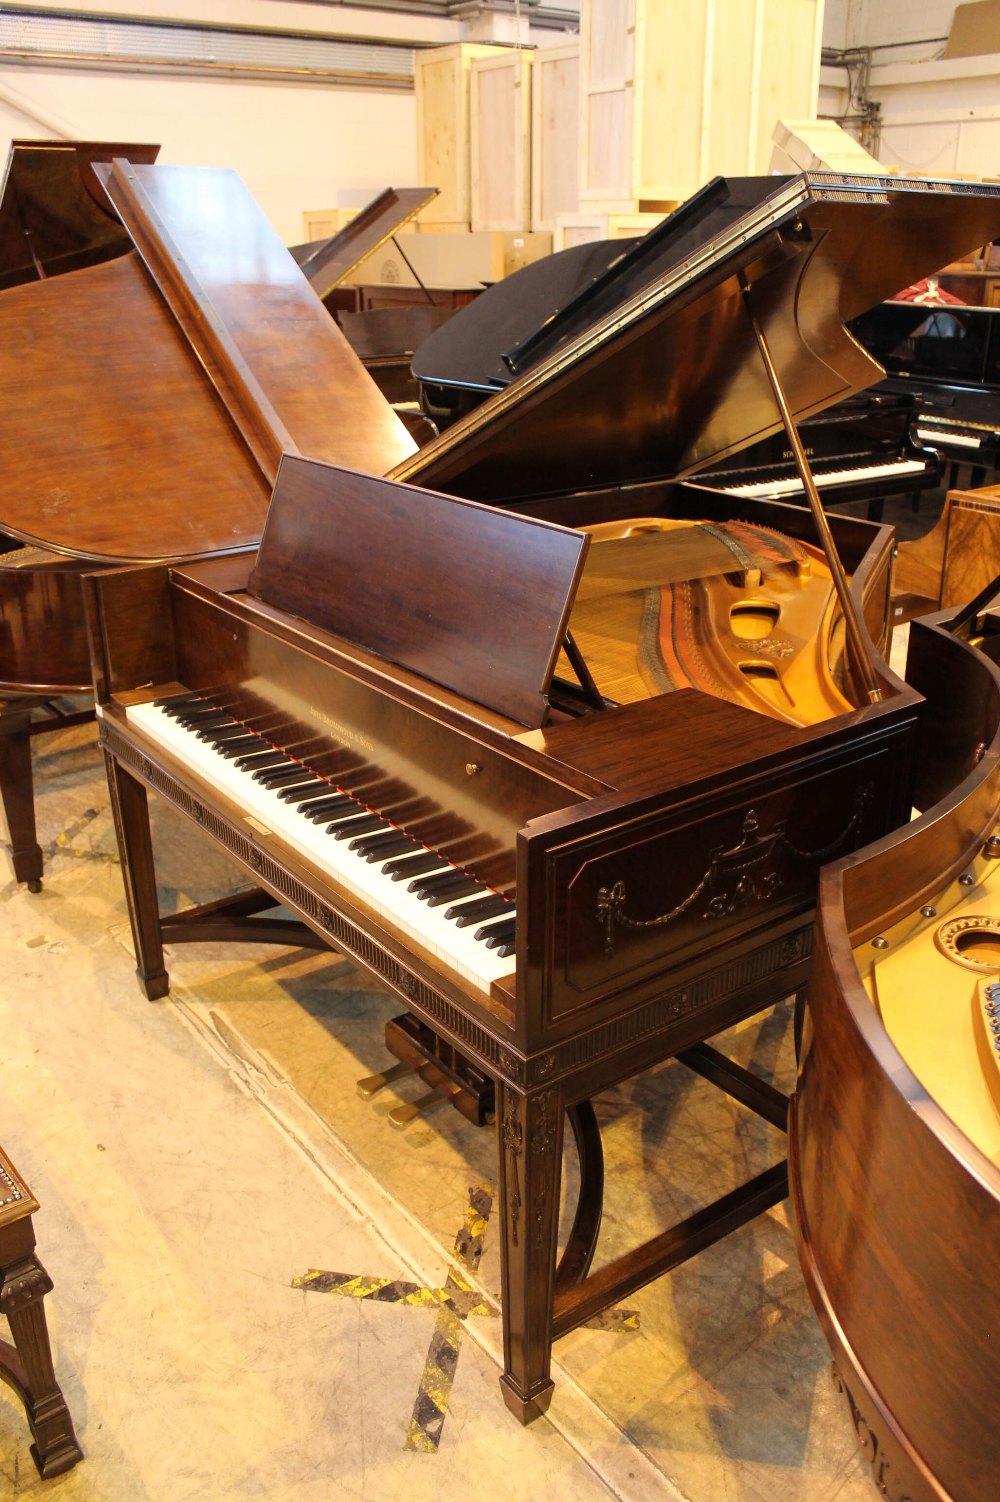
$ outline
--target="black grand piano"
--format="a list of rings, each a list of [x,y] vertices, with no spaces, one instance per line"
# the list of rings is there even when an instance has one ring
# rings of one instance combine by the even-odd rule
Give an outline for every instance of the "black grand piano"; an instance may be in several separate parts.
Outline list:
[[[600,241],[567,250],[530,266],[492,287],[419,346],[411,362],[424,413],[442,430],[569,345],[587,329],[605,319],[671,267],[683,262],[775,191],[783,180],[772,177],[726,178],[716,178],[642,238],[632,241]],[[899,493],[914,494],[939,482],[940,464],[934,448],[924,448],[916,431],[914,395],[908,389],[882,385],[803,420],[803,442],[824,500],[836,504],[865,503],[870,518],[880,520],[884,498]],[[740,498],[800,501],[804,495],[787,443],[781,433],[769,436],[712,465],[697,480],[701,489]]]

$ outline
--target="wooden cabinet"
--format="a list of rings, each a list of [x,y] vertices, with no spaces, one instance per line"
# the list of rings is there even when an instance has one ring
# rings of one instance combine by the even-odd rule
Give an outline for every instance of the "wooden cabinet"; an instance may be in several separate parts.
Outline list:
[[[517,231],[529,228],[531,211],[531,122],[532,52],[522,49],[502,49],[501,55],[472,60],[470,71],[470,218],[472,231]]]
[[[603,239],[629,239],[643,236],[656,226],[674,205],[667,204],[662,212],[620,214],[605,212],[599,209],[560,215],[553,236],[553,250],[557,251]]]
[[[559,215],[575,213],[579,204],[579,149],[578,142],[580,55],[579,41],[539,50],[535,55],[532,68],[531,223],[534,230],[556,230]]]
[[[461,43],[443,47],[416,51],[414,60],[417,128],[417,171],[420,184],[439,188],[439,195],[420,215],[421,225],[469,227],[471,213],[470,72],[474,60],[510,55],[510,49],[487,45]]]
[[[612,213],[656,210],[666,201],[684,199],[717,173],[746,174],[767,172],[772,150],[772,133],[779,118],[805,118],[814,115],[818,91],[823,0],[686,0],[684,5],[668,6],[653,0],[581,0],[581,94],[580,135],[581,207],[595,204]]]

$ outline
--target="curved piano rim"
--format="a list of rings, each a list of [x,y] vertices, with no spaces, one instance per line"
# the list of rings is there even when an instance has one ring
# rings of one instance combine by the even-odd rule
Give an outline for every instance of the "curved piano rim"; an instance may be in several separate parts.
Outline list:
[[[1000,1428],[990,1407],[1000,1386],[1000,1351],[988,1332],[1000,1328],[1000,1255],[989,1252],[1000,1240],[1000,1169],[951,1120],[913,1073],[885,1029],[866,991],[852,951],[956,877],[996,824],[1000,784],[1000,730],[976,766],[950,793],[911,824],[827,868],[821,876],[813,976],[799,1083],[789,1115],[789,1173],[795,1235],[805,1281],[834,1358],[834,1377],[880,1492],[895,1502],[978,1502],[989,1467],[1000,1465]],[[894,891],[891,910],[875,911],[889,889],[886,871],[907,882]],[[984,657],[976,655],[1000,701],[1000,674]],[[941,652],[975,651],[940,630]]]

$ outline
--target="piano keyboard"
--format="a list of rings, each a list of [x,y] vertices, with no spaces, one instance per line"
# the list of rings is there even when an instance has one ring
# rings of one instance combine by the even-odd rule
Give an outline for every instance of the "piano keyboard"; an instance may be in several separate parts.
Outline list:
[[[724,475],[712,476],[711,483],[687,482],[690,486],[750,499],[771,499],[802,493],[803,487],[796,473],[790,476],[778,475],[752,480],[738,476]],[[835,489],[839,485],[856,484],[884,478],[893,480],[910,475],[926,473],[926,464],[919,460],[906,459],[877,464],[814,472],[814,479],[819,490]]]
[[[971,434],[942,427],[938,428],[917,428],[917,436],[922,440],[932,444],[945,442],[950,445],[954,445],[972,448],[981,448],[983,439]]]
[[[152,741],[240,806],[247,818],[305,856],[347,892],[375,910],[387,927],[439,960],[479,990],[488,993],[491,983],[513,971],[515,903],[364,802],[364,789],[353,795],[337,784],[334,774],[323,776],[199,694],[186,694],[126,708],[126,718]]]

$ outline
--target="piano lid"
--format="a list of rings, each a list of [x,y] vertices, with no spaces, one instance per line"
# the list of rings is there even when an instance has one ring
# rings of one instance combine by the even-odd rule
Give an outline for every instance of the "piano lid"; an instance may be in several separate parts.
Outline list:
[[[742,298],[741,283],[746,280],[795,418],[806,417],[880,379],[883,372],[843,325],[904,285],[1000,233],[1000,187],[989,184],[940,182],[813,173],[782,180],[774,192],[582,333],[576,335],[390,473],[394,477],[477,499],[494,501],[604,486],[683,478],[778,430],[781,421]]]
[[[326,239],[291,248],[290,252],[318,296],[323,300],[363,260],[386,241],[437,196],[439,188],[386,188],[362,209],[344,228]]]
[[[303,450],[317,457],[379,472],[413,450],[413,443],[236,174],[228,170],[137,165],[118,160],[95,167],[135,250],[110,262],[0,291],[0,401],[4,410],[5,468],[0,530],[59,552],[113,562],[188,557],[252,545],[259,539],[281,454]]]
[[[160,149],[157,145],[51,140],[13,140],[0,184],[0,288],[81,268],[120,255],[131,249],[131,243],[92,170],[92,163],[118,156],[140,163],[154,163]]]
[[[728,178],[717,177],[641,238],[597,241],[573,247],[536,261],[494,284],[457,312],[449,328],[430,336],[416,353],[411,368],[418,381],[490,392],[503,386],[569,342],[770,195],[778,184],[774,177]]]

